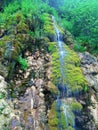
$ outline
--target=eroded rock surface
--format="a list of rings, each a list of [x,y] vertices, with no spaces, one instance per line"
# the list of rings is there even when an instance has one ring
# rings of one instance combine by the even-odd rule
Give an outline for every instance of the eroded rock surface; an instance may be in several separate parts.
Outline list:
[[[48,89],[48,85],[47,85],[50,79],[49,73],[50,67],[45,65],[50,61],[50,57],[51,58],[48,54],[44,54],[36,50],[34,54],[30,53],[29,51],[24,54],[27,56],[28,65],[28,69],[24,72],[22,70],[18,70],[17,74],[15,76],[14,81],[16,88],[15,86],[13,94],[17,89],[17,92],[15,96],[12,101],[9,102],[12,104],[13,104],[13,109],[15,110],[15,114],[16,116],[12,118],[11,122],[11,126],[10,126],[12,130],[18,129],[21,130],[46,130],[47,126],[47,112],[46,108],[45,95],[44,90],[46,90]],[[18,118],[15,117],[18,116]],[[13,81],[12,82],[13,84]]]
[[[81,67],[88,83],[89,88],[90,86],[91,95],[92,93],[91,99],[93,106],[94,107],[90,107],[91,112],[94,118],[96,125],[98,125],[98,59],[94,56],[93,56],[87,52],[86,51],[83,55],[83,53],[79,53],[79,56],[81,60]]]

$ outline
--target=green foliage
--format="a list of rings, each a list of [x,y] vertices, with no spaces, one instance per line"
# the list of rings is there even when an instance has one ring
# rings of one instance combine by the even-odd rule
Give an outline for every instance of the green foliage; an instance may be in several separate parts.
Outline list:
[[[27,60],[26,59],[21,57],[20,55],[18,58],[19,65],[20,64],[22,69],[25,70],[27,70],[28,66]]]
[[[83,52],[87,49],[79,43],[75,43],[77,44],[74,44],[74,50],[78,52]]]
[[[55,47],[55,42],[48,42],[48,49],[52,54],[55,50],[56,46]]]
[[[98,52],[98,4],[97,0],[91,0],[93,1],[87,0],[63,0],[63,5],[59,7],[59,10],[58,10],[60,17],[61,15],[61,20],[60,22],[61,24],[64,28],[69,30],[75,36],[76,40],[81,40],[81,42],[79,42],[77,41],[79,45],[75,44],[75,47],[74,47],[76,51],[82,51],[82,52],[86,50],[97,54]]]
[[[89,91],[88,90],[88,86],[85,86],[84,89],[85,92]]]

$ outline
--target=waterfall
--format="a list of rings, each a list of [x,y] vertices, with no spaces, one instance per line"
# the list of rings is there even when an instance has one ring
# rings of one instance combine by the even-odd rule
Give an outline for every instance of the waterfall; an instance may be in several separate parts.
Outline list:
[[[70,125],[72,125],[70,126],[74,129],[72,130],[75,130],[75,118],[73,113],[71,109],[70,111],[70,107],[68,103],[66,103],[67,97],[67,85],[64,84],[64,79],[66,78],[65,71],[65,65],[64,60],[67,54],[67,52],[64,48],[64,44],[62,40],[62,37],[61,32],[60,32],[56,22],[54,16],[52,16],[53,23],[56,35],[54,39],[56,43],[57,41],[58,45],[57,43],[58,48],[60,57],[59,61],[60,59],[60,69],[61,75],[60,84],[58,84],[58,88],[60,91],[60,95],[57,96],[56,107],[57,105],[58,117],[59,121],[58,126],[58,130],[63,130],[62,126],[61,115],[62,117],[60,109],[61,107],[64,114],[65,119],[66,129],[67,130]]]
[[[64,58],[66,54],[65,49],[64,51],[63,44],[62,37],[58,28],[57,27],[57,26],[54,16],[52,16],[53,24],[54,24],[54,28],[56,33],[56,37],[55,40],[58,44],[59,51],[60,57],[60,69],[62,77],[61,76],[62,80],[62,85],[64,83],[65,75],[64,62]]]

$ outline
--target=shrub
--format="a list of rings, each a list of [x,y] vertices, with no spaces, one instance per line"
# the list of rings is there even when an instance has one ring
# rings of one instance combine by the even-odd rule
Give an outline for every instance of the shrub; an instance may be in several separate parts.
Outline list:
[[[87,49],[79,43],[77,44],[78,43],[74,44],[74,50],[78,52],[83,52]]]
[[[21,57],[20,55],[18,58],[19,65],[20,64],[22,69],[25,70],[27,70],[28,66],[27,60],[26,59]]]

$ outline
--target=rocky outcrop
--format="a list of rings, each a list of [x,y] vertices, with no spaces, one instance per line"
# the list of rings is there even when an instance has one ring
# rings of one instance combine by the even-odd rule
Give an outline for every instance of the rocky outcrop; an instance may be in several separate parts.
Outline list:
[[[83,71],[83,75],[84,74],[86,79],[88,83],[88,85],[91,95],[91,101],[93,105],[90,107],[89,107],[94,118],[96,126],[97,124],[98,126],[98,59],[94,56],[87,52],[83,53],[79,53],[79,56],[81,60],[81,67]]]
[[[48,84],[50,81],[51,80],[49,72],[50,70],[51,65],[49,65],[51,58],[49,54],[47,53],[43,53],[43,52],[36,49],[34,53],[33,54],[29,51],[26,52],[25,55],[27,58],[28,65],[28,69],[27,70],[23,72],[24,71],[20,69],[15,71],[17,71],[17,72],[14,76],[13,81],[11,81],[11,84],[15,84],[12,93],[12,98],[10,98],[14,100],[10,101],[10,104],[13,104],[13,108],[15,111],[15,117],[11,118],[11,126],[10,126],[12,130],[18,129],[25,130],[23,129],[30,130],[46,130],[47,126],[47,110],[49,106],[49,105],[47,102],[46,95],[47,97],[47,91],[50,91],[49,85]],[[46,105],[47,103],[48,105],[48,106]],[[50,94],[51,96],[51,91]],[[16,118],[17,117],[19,118]]]
[[[64,42],[72,49],[75,41],[74,40],[74,39],[71,33],[70,32],[66,30],[65,33],[64,38]]]
[[[10,122],[11,124],[11,119],[14,115],[14,111],[11,103],[10,106],[8,102],[10,102],[8,100],[10,99],[7,98],[8,94],[7,91],[8,87],[7,89],[8,85],[6,81],[5,83],[4,76],[3,78],[0,74],[0,130],[8,129],[9,130]]]

